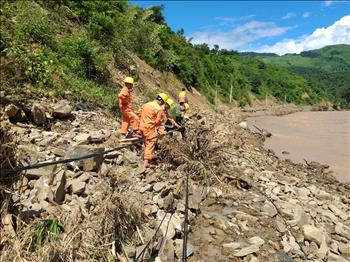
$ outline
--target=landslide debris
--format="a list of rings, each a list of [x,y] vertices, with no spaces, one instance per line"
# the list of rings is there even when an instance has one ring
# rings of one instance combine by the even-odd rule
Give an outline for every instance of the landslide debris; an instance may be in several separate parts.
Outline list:
[[[278,159],[273,152],[266,150],[262,147],[263,137],[239,126],[242,119],[240,115],[194,112],[186,119],[187,135],[185,140],[177,133],[161,138],[157,152],[160,167],[155,170],[145,170],[142,166],[142,148],[137,146],[110,153],[104,158],[95,158],[21,172],[5,192],[8,205],[1,208],[2,229],[0,248],[3,261],[12,261],[20,258],[32,261],[90,261],[94,260],[113,261],[144,256],[142,260],[176,261],[182,257],[182,247],[184,212],[185,178],[189,175],[189,239],[186,255],[190,261],[318,261],[349,261],[350,221],[350,185],[338,183],[331,175],[325,166],[317,163],[296,164]],[[29,119],[26,123],[12,122],[4,107],[1,107],[2,122],[8,127],[3,140],[13,144],[12,165],[24,165],[82,155],[91,152],[101,152],[118,146],[118,136],[119,123],[110,118],[101,110],[75,110],[69,102],[35,101],[37,107],[43,109],[49,123],[50,130]],[[43,220],[55,221],[56,218],[64,230],[57,232],[53,241],[45,237],[40,248],[34,244],[37,227]],[[55,117],[52,110],[63,107],[69,111],[70,117]],[[1,191],[5,184],[1,178]]]

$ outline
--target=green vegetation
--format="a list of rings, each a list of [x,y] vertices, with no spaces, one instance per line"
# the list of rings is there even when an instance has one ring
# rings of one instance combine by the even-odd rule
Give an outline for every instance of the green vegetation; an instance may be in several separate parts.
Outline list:
[[[54,219],[49,219],[43,220],[38,222],[35,228],[35,246],[38,250],[47,239],[50,242],[57,242],[58,240],[58,234],[64,231],[64,229],[60,222],[59,222],[57,218],[52,218]]]
[[[272,95],[282,101],[286,98],[287,102],[304,103],[316,103],[323,95],[320,94],[313,84],[308,82],[302,77],[279,68],[262,62],[255,59],[242,58],[235,52],[223,50],[218,50],[214,53],[212,49],[208,54],[202,54],[202,57],[207,57],[207,63],[204,67],[205,75],[207,79],[218,79],[219,92],[223,101],[229,101],[230,88],[232,83],[233,89],[233,95],[236,100],[240,101],[241,106],[249,102],[248,96],[248,90],[252,92],[259,98],[265,98],[266,95]],[[309,98],[303,100],[301,97],[304,92],[309,93]]]
[[[118,88],[112,80],[113,70],[119,70],[138,78],[137,72],[131,72],[130,67],[133,63],[130,54],[134,53],[153,67],[165,72],[172,72],[190,89],[194,87],[207,96],[209,102],[214,103],[216,91],[223,102],[229,102],[231,86],[233,98],[242,106],[250,103],[249,97],[250,91],[261,98],[271,94],[282,101],[286,98],[287,102],[304,103],[315,103],[326,97],[325,93],[319,90],[316,85],[299,75],[252,58],[244,58],[234,51],[220,50],[217,45],[211,50],[206,44],[194,45],[184,37],[184,32],[181,28],[178,32],[173,32],[166,23],[160,6],[143,9],[118,0],[102,1],[65,0],[47,1],[43,0],[21,1],[8,1],[1,1],[1,20],[0,49],[4,74],[1,80],[4,88],[18,94],[27,89],[32,93],[49,96],[65,95],[69,90],[78,100],[95,103],[112,110],[116,108],[115,94]],[[309,95],[305,100],[301,98],[305,92]]]
[[[243,53],[244,56],[259,58],[266,62],[277,66],[286,68],[305,77],[307,79],[317,84],[318,88],[332,95],[335,100],[343,106],[350,107],[350,45],[341,44],[341,45],[328,46],[317,50],[301,52],[299,55],[294,54],[290,54],[279,56],[271,54]]]
[[[0,49],[2,61],[1,67],[3,72],[2,79],[2,89],[8,90],[16,95],[27,91],[31,93],[48,96],[64,95],[69,91],[74,94],[76,99],[114,109],[116,104],[115,99],[117,87],[112,85],[109,67],[109,63],[115,63],[112,50],[105,48],[93,39],[86,27],[80,25],[68,7],[55,2],[39,1],[6,1],[1,3],[1,21]]]

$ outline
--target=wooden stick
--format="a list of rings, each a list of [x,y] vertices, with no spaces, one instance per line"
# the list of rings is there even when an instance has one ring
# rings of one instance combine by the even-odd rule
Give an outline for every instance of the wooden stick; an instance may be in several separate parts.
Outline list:
[[[120,242],[121,244],[122,249],[124,254],[127,261],[127,262],[131,262],[130,261],[126,252],[124,246],[122,242]]]
[[[132,138],[128,138],[120,139],[119,142],[127,142],[136,141],[140,139],[141,138],[134,137]]]
[[[137,231],[142,243],[143,244],[144,244],[144,240],[143,239],[140,231],[137,225],[136,227]]]

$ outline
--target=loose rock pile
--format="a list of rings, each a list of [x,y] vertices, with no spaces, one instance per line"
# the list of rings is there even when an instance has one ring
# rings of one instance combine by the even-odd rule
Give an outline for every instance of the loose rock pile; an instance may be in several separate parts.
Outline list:
[[[314,162],[307,165],[294,164],[289,161],[281,161],[271,152],[265,150],[255,142],[262,140],[255,134],[251,134],[245,131],[245,127],[238,127],[233,123],[228,123],[217,128],[224,141],[229,141],[238,133],[243,142],[232,147],[221,157],[226,159],[228,174],[221,174],[229,183],[222,187],[223,195],[212,200],[208,199],[203,203],[202,213],[196,222],[191,238],[200,246],[195,249],[195,257],[203,259],[209,259],[219,258],[223,261],[235,260],[239,257],[246,257],[246,261],[316,261],[320,260],[331,261],[348,261],[350,244],[348,232],[350,228],[350,209],[349,205],[350,195],[349,185],[339,183],[330,175],[326,166]],[[244,179],[252,186],[249,190],[243,189],[236,180]],[[223,119],[217,121],[223,123]]]
[[[66,247],[58,252],[62,259],[67,256],[84,259],[90,258],[91,254],[82,251],[96,252],[96,257],[106,258],[111,247],[102,245],[118,238],[127,239],[132,237],[135,225],[139,224],[137,215],[131,216],[130,212],[134,207],[128,204],[128,200],[114,190],[114,174],[113,168],[116,162],[121,163],[128,158],[123,158],[123,151],[108,155],[105,160],[101,157],[95,157],[74,162],[64,165],[51,165],[46,167],[24,171],[20,174],[20,178],[13,187],[10,201],[12,208],[16,210],[12,215],[2,211],[2,223],[5,229],[1,239],[1,247],[4,251],[4,257],[12,261],[14,254],[10,249],[15,245],[22,249],[34,235],[36,220],[44,218],[59,217],[65,228],[62,245]],[[18,119],[14,122],[13,114],[9,114],[9,108],[14,108],[15,104],[8,104],[2,108],[3,123],[7,125],[10,132],[14,138],[17,146],[16,157],[19,164],[25,166],[39,162],[52,161],[66,158],[77,157],[93,153],[101,153],[108,149],[117,145],[117,131],[119,126],[117,122],[108,120],[101,111],[74,111],[67,101],[61,101],[56,104],[43,101],[32,106],[31,119]],[[31,232],[27,239],[21,239],[16,241],[11,237],[14,233],[21,234],[21,230]],[[79,238],[81,249],[75,250],[72,246]],[[29,257],[35,257],[35,253],[28,253],[24,250],[19,251]],[[119,228],[124,228],[125,232],[118,232]],[[120,242],[114,245],[120,249]],[[96,238],[96,234],[101,235],[101,239]],[[57,247],[50,246],[53,251]]]
[[[263,138],[238,125],[242,118],[238,115],[217,115],[208,112],[202,114],[194,114],[187,120],[188,138],[183,140],[176,134],[162,139],[158,153],[160,165],[156,170],[145,170],[142,166],[142,150],[139,146],[110,153],[104,158],[100,157],[25,171],[13,189],[11,200],[18,213],[2,214],[2,224],[5,232],[1,239],[0,247],[5,259],[12,260],[18,255],[11,251],[14,247],[23,258],[34,258],[39,254],[56,254],[57,258],[67,261],[80,260],[107,260],[118,255],[131,258],[139,257],[149,240],[153,240],[143,254],[144,259],[151,256],[158,261],[173,261],[182,258],[182,247],[184,212],[184,178],[189,174],[189,219],[190,231],[186,257],[191,261],[275,261],[348,261],[350,257],[350,187],[334,180],[326,167],[317,163],[306,165],[279,160],[273,153],[262,148]],[[17,152],[16,158],[21,165],[80,156],[92,153],[101,153],[118,145],[117,140],[119,123],[109,118],[101,111],[75,111],[67,101],[54,102],[44,101],[26,107],[31,108],[30,114],[8,102],[2,109],[2,117],[16,138]],[[57,216],[66,229],[59,237],[60,244],[46,243],[41,250],[27,249],[34,233],[36,220]],[[13,235],[21,236],[14,240]],[[155,234],[159,225],[159,232]]]

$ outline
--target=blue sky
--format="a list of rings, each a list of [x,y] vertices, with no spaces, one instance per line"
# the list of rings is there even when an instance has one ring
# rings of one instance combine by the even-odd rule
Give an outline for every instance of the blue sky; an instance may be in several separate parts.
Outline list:
[[[343,43],[350,44],[350,1],[344,1],[179,1],[130,1],[130,3],[138,5],[144,8],[155,5],[164,5],[164,14],[167,24],[175,31],[183,27],[187,38],[192,38],[192,43],[208,43],[211,47],[216,44],[223,48],[241,51],[274,52],[279,54],[290,53],[297,53],[322,47],[326,45]]]

